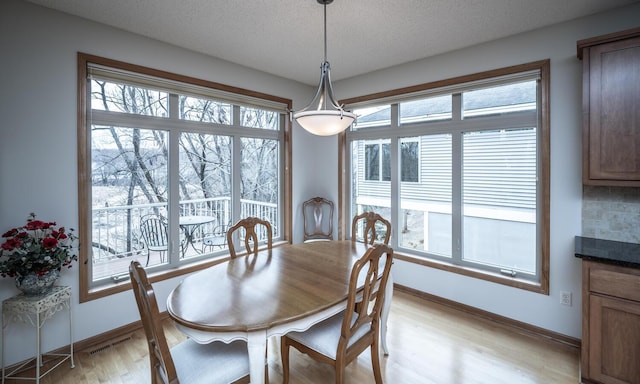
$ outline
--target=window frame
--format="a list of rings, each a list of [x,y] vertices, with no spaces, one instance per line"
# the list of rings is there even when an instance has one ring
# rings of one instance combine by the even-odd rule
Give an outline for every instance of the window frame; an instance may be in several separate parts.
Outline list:
[[[402,163],[403,163],[404,159],[402,149],[402,145],[406,143],[415,143],[419,149],[421,140],[419,138],[411,137],[404,137],[399,140],[400,149],[399,147],[400,155],[400,181],[403,183],[413,183],[418,184],[421,182],[420,173],[421,153],[418,149],[416,160],[415,158],[415,165],[418,169],[415,169],[417,178],[415,181],[411,180],[405,180],[403,171],[405,169]]]
[[[368,178],[370,162],[365,160],[365,180],[373,182],[390,182],[385,177],[385,162],[386,158],[385,153],[389,154],[389,169],[391,162],[391,151],[390,146],[391,144],[389,140],[378,140],[377,142],[365,144],[365,153],[367,153],[366,147],[378,146],[378,176],[376,179]],[[418,151],[416,161],[417,180],[404,180],[403,175],[405,174],[401,173],[401,181],[404,183],[420,183],[419,169],[420,159],[420,154]],[[415,143],[419,145],[420,140],[415,138],[408,137],[400,140],[400,144],[409,143]],[[385,151],[385,145],[387,148],[386,153]]]
[[[401,251],[397,248],[400,218],[399,198],[394,197],[394,191],[399,191],[399,180],[391,180],[391,209],[392,233],[391,244],[396,247],[395,255],[397,259],[416,264],[476,278],[547,295],[549,294],[549,261],[550,195],[549,191],[550,175],[550,111],[549,106],[550,84],[550,59],[538,61],[427,83],[341,100],[340,102],[351,109],[372,105],[391,104],[391,121],[399,121],[399,103],[428,95],[436,96],[440,94],[457,93],[474,85],[498,83],[512,78],[517,79],[520,74],[535,71],[539,73],[537,154],[537,164],[539,181],[536,192],[537,196],[537,245],[539,249],[536,262],[538,266],[538,281],[509,276],[469,266],[416,255]],[[340,134],[338,142],[340,175],[339,180],[339,196],[338,209],[341,214],[338,229],[339,239],[349,239],[351,208],[352,204],[350,192],[352,188],[350,166],[351,146],[352,140],[382,139],[380,127],[359,129],[350,129]],[[412,129],[410,124],[395,127],[394,135],[398,138],[420,136],[421,132]],[[397,156],[397,149],[392,148],[392,158]],[[438,125],[437,121],[432,123],[434,127]],[[397,161],[391,167],[397,167]],[[462,208],[453,206],[453,210]],[[434,132],[445,133],[441,132],[434,128]]]
[[[282,110],[291,110],[292,100],[259,92],[226,85],[111,59],[78,52],[77,57],[77,98],[78,204],[79,224],[78,233],[81,244],[91,244],[92,222],[91,191],[92,187],[91,178],[91,136],[88,125],[88,109],[91,104],[89,82],[89,66],[102,67],[138,74],[142,82],[148,77],[165,80],[169,83],[184,87],[186,95],[193,89],[209,89],[212,93],[224,95],[225,100],[229,100],[237,106],[268,105],[280,106]],[[286,114],[281,112],[280,127],[278,138],[282,170],[278,170],[281,179],[280,190],[281,242],[291,242],[292,236],[291,222],[292,218],[291,143],[291,123]],[[91,285],[91,246],[81,246],[79,254],[80,268],[79,274],[80,302],[85,302],[121,292],[129,289],[128,280],[115,281],[97,286]],[[189,263],[183,262],[170,268],[153,272],[150,276],[151,282],[159,281],[194,272],[225,261],[229,257],[226,256],[196,260]],[[273,138],[273,134],[261,135],[257,129],[255,134],[237,137]],[[210,131],[214,134],[225,134],[225,132]],[[255,104],[250,103],[254,99]]]

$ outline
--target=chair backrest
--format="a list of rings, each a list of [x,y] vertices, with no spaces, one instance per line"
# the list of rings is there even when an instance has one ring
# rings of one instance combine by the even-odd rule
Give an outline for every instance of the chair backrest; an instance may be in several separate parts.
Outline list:
[[[334,205],[332,201],[322,197],[313,197],[303,203],[304,241],[320,239],[333,240],[333,221]]]
[[[147,247],[152,249],[155,248],[166,248],[168,245],[168,234],[166,221],[162,217],[155,215],[144,215],[140,221],[140,230]]]
[[[144,268],[136,261],[132,261],[129,268],[132,288],[137,304],[147,340],[148,344],[151,370],[151,375],[161,379],[162,383],[178,383],[177,375],[174,363],[166,340],[156,299],[153,287],[149,282]],[[152,382],[158,382],[152,378]]]
[[[267,241],[267,248],[272,250],[272,228],[269,222],[256,217],[247,217],[239,221],[227,231],[227,242],[231,258],[235,258],[237,256],[235,250],[233,239],[234,233],[242,227],[245,231],[244,242],[247,254],[257,254],[258,250],[259,237],[256,231],[256,226],[263,225],[266,233]]]
[[[377,337],[380,316],[385,297],[385,291],[393,261],[393,249],[383,244],[376,244],[365,253],[353,266],[350,277],[348,301],[341,329],[341,335],[338,350],[349,347],[351,337],[356,334],[361,327],[371,326],[367,334]]]
[[[351,239],[354,243],[356,241],[357,229],[360,221],[364,219],[364,225],[363,238],[365,243],[372,244],[377,240],[379,235],[383,238],[383,242],[385,245],[389,243],[391,232],[391,223],[375,212],[364,212],[359,215],[355,216],[352,221]],[[384,225],[385,231],[384,233],[376,233],[376,224],[378,223]]]

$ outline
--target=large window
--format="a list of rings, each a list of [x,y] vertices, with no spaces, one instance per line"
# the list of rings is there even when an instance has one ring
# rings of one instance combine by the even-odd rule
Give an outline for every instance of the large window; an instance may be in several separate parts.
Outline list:
[[[347,177],[342,184],[350,190],[345,216],[351,217],[364,211],[375,210],[391,221],[393,228],[391,242],[399,257],[406,260],[544,293],[548,293],[549,147],[548,106],[548,60],[489,72],[441,82],[446,87],[432,88],[428,84],[385,93],[383,100],[359,96],[357,105],[346,102],[358,115],[357,121],[346,134],[343,159]]]
[[[138,260],[152,272],[169,276],[214,262],[227,254],[226,229],[240,218],[255,216],[271,221],[275,240],[289,238],[285,230],[289,212],[282,190],[288,185],[284,162],[288,144],[285,140],[288,123],[285,116],[291,101],[219,85],[105,59],[79,54],[80,82],[79,144],[80,214],[83,266],[81,273],[82,299],[89,299],[88,291],[113,290],[119,281],[128,277],[128,267],[131,260]]]

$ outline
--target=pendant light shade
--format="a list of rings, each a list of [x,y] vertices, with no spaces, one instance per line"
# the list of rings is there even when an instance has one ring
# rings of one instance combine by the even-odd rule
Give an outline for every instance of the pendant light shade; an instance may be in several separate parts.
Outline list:
[[[339,105],[334,96],[330,78],[330,65],[326,58],[326,5],[334,1],[332,0],[317,0],[320,4],[324,5],[324,61],[321,66],[321,76],[318,88],[314,97],[307,106],[293,115],[294,118],[304,129],[313,134],[323,136],[330,136],[342,132],[352,124],[356,118],[356,114],[344,110],[342,105]]]

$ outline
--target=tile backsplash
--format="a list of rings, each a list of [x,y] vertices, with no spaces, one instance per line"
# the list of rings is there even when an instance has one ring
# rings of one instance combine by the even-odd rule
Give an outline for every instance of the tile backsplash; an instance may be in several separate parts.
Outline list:
[[[634,243],[640,243],[640,188],[624,187],[615,187],[583,186],[582,217],[582,236]]]

